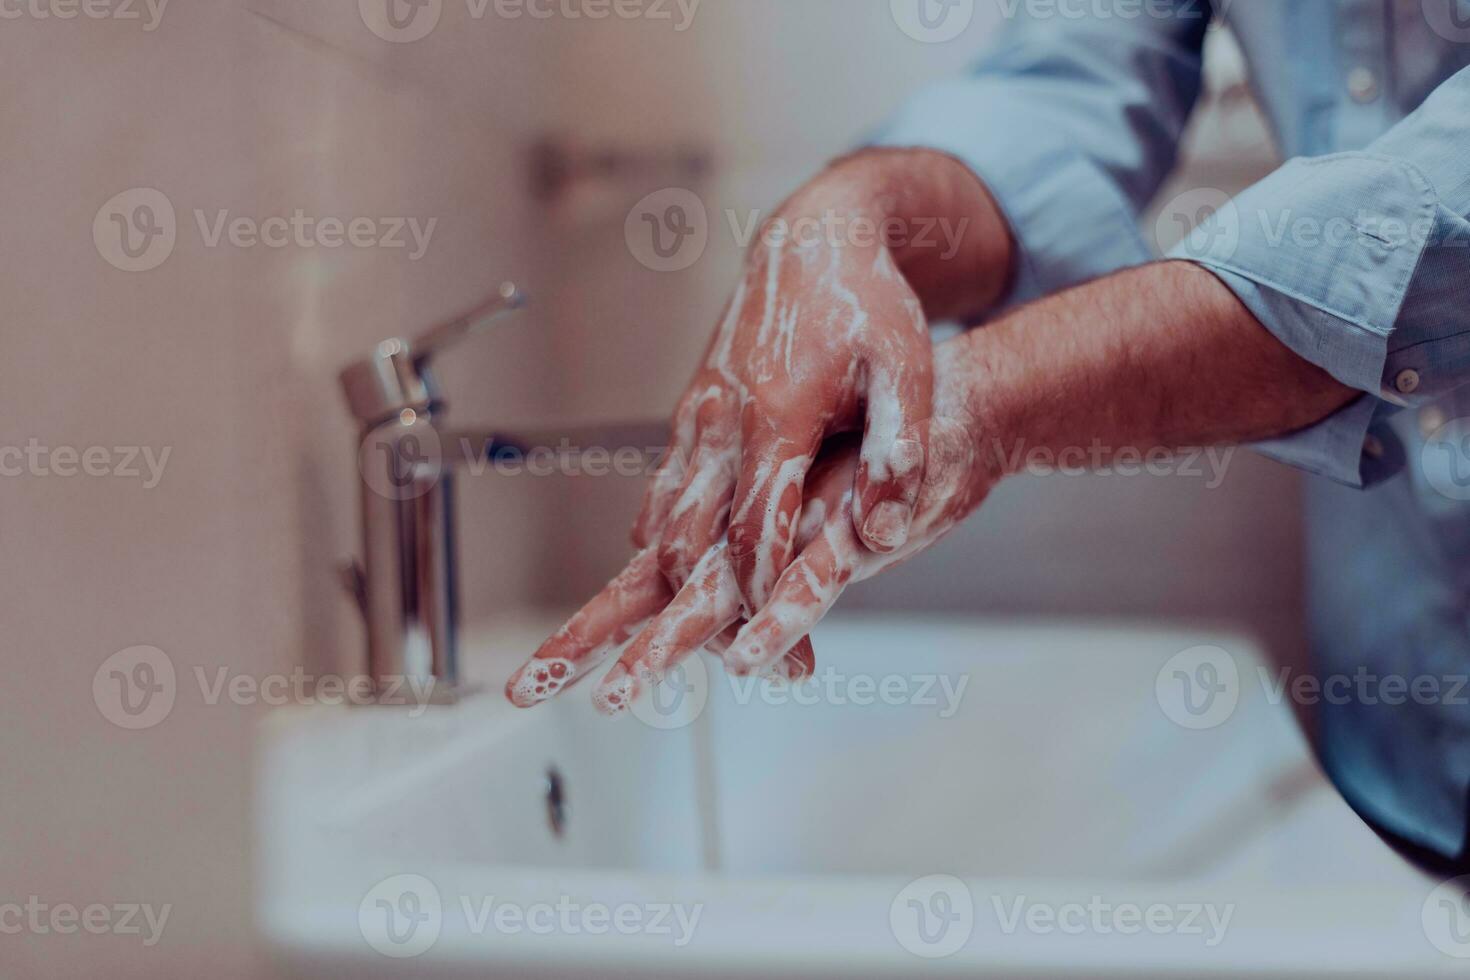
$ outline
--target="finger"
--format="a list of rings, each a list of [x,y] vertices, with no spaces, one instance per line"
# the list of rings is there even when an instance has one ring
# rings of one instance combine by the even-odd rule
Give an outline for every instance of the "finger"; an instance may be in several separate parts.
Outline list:
[[[815,652],[810,637],[803,637],[774,670],[776,675],[789,681],[798,682],[813,675],[815,671]],[[723,654],[732,645],[740,630],[745,624],[746,620],[737,620],[716,636],[712,638],[703,645],[705,649],[723,662]]]
[[[530,707],[553,696],[597,666],[611,651],[635,633],[640,625],[658,612],[669,600],[671,591],[658,569],[656,554],[651,548],[637,554],[625,569],[542,645],[531,658],[510,677],[505,688],[506,698],[519,707]]]
[[[722,543],[709,551],[674,598],[641,631],[592,693],[594,705],[605,714],[616,714],[628,709],[646,686],[657,683],[674,667],[718,635],[736,620],[739,614],[739,598],[726,548]]]
[[[728,519],[736,478],[737,455],[733,444],[717,448],[705,445],[698,450],[693,467],[665,522],[659,541],[658,561],[661,571],[674,588],[682,588],[700,561],[721,538]]]
[[[643,549],[656,540],[685,480],[687,466],[696,440],[697,428],[697,400],[691,392],[684,397],[675,413],[670,442],[666,455],[660,463],[644,496],[641,508],[632,530],[634,548]]]
[[[679,488],[658,532],[660,568],[675,589],[682,587],[696,565],[709,551],[722,534],[728,515],[738,457],[739,419],[734,396],[717,386],[712,386],[699,398],[695,412],[695,447],[690,468]]]
[[[883,367],[870,367],[866,396],[866,426],[854,488],[854,526],[862,543],[875,552],[889,554],[906,544],[922,484],[927,450],[929,420],[932,413],[933,386],[931,362],[927,353],[917,357],[886,358]]]
[[[828,612],[851,579],[856,568],[860,545],[851,529],[848,516],[843,512],[830,519],[825,533],[815,539],[790,565],[781,576],[769,600],[741,631],[723,657],[727,670],[736,677],[763,671],[786,655]]]
[[[747,614],[764,606],[777,580],[791,560],[802,504],[804,480],[821,442],[821,425],[796,422],[777,423],[757,412],[753,402],[747,405],[742,427],[741,470],[729,519],[728,543],[743,607]]]

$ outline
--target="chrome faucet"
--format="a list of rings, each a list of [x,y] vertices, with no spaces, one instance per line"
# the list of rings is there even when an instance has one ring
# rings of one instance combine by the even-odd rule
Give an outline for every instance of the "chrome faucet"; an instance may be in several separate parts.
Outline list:
[[[617,425],[520,438],[486,432],[449,433],[444,426],[447,406],[431,372],[431,360],[449,347],[524,307],[525,297],[513,283],[506,282],[494,295],[410,341],[398,337],[380,342],[372,354],[350,364],[338,375],[349,409],[359,425],[359,493],[361,509],[361,556],[340,566],[343,582],[358,604],[367,634],[367,669],[380,703],[416,703],[427,691],[431,702],[454,702],[465,691],[459,669],[459,621],[454,492],[455,466],[472,461],[495,459],[505,453],[523,455],[556,439],[565,453],[608,443],[639,448],[645,455],[661,451],[668,427],[656,424]]]

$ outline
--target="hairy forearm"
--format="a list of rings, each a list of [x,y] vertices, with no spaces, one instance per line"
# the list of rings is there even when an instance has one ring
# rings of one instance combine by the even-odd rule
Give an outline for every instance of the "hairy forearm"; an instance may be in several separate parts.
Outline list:
[[[1052,296],[951,342],[972,378],[970,409],[999,440],[1007,459],[1020,458],[1016,444],[1058,452],[1081,445],[1108,457],[1122,450],[1139,451],[1232,443],[1281,435],[1314,424],[1359,394],[1292,352],[1265,330],[1225,285],[1204,269],[1185,262],[1162,262],[1134,269]]]

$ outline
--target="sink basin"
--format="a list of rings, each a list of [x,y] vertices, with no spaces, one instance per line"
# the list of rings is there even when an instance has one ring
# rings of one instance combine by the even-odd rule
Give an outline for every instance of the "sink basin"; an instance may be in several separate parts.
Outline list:
[[[817,630],[818,676],[793,689],[728,678],[713,661],[694,663],[632,715],[611,722],[595,714],[583,689],[527,713],[504,704],[497,683],[559,620],[527,615],[469,643],[469,671],[487,690],[453,706],[414,710],[312,706],[278,710],[263,726],[259,767],[259,926],[282,974],[314,977],[909,976],[917,972],[971,976],[1344,976],[1463,975],[1464,966],[1431,937],[1435,882],[1404,865],[1352,814],[1320,776],[1285,704],[1274,703],[1259,652],[1248,639],[1226,633],[1117,624],[1007,624],[970,619],[838,616]],[[1235,671],[1222,707],[1171,695],[1176,680],[1222,683],[1214,665]]]

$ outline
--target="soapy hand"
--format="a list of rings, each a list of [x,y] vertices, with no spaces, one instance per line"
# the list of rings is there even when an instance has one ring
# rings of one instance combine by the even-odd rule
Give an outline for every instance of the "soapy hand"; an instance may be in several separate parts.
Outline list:
[[[823,439],[840,432],[865,431],[854,467],[850,513],[857,539],[875,552],[890,553],[905,546],[923,477],[932,390],[932,352],[924,310],[882,236],[855,233],[883,223],[882,205],[859,179],[839,167],[797,194],[763,227],[706,356],[676,409],[671,450],[648,492],[632,538],[640,549],[654,549],[657,565],[674,589],[682,587],[722,535],[738,601],[747,613],[763,606],[792,558],[805,482]]]
[[[928,547],[980,505],[1001,473],[1000,462],[982,449],[984,426],[971,411],[976,366],[952,343],[939,349],[933,417],[925,422],[922,436],[929,447],[928,475],[918,490],[911,530],[902,546],[883,554],[868,549],[857,533],[855,479],[864,462],[853,436],[831,439],[813,466],[794,534],[795,558],[773,584],[768,601],[736,632],[731,631],[742,615],[737,568],[727,541],[717,539],[695,564],[678,592],[672,591],[659,571],[656,547],[646,549],[510,678],[506,694],[517,705],[528,706],[549,698],[592,668],[586,653],[637,636],[593,692],[594,703],[607,714],[626,710],[645,688],[706,644],[722,649],[726,669],[737,675],[760,673],[798,680],[811,673],[810,647],[799,644],[851,582],[867,579]]]

